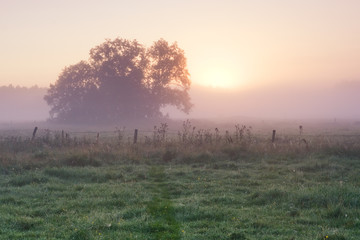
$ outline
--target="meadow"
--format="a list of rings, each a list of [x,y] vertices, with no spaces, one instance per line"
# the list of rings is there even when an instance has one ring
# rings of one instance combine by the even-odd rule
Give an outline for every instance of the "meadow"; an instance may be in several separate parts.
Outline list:
[[[193,126],[190,121],[185,121],[175,132],[170,131],[167,124],[160,124],[147,133],[139,131],[137,142],[133,142],[133,133],[120,129],[98,135],[96,132],[85,134],[40,129],[37,135],[32,140],[31,131],[9,130],[0,132],[0,239],[208,239],[241,239],[254,240],[285,239],[289,240],[314,239],[346,240],[359,239],[360,230],[360,133],[358,125],[348,123],[339,127],[320,125],[301,128],[296,124],[281,128],[281,124],[277,125],[277,134],[274,140],[270,131],[242,125],[234,125],[227,130],[215,127],[202,129]]]

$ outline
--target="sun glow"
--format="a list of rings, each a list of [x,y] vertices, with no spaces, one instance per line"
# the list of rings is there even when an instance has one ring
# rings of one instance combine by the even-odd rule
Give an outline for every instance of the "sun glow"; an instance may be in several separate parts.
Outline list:
[[[223,50],[219,51],[214,51],[203,56],[207,60],[195,62],[197,70],[193,76],[193,80],[199,84],[207,87],[229,89],[233,89],[246,86],[246,78],[242,66],[244,66],[243,60],[236,55],[234,55],[231,51],[227,52]]]

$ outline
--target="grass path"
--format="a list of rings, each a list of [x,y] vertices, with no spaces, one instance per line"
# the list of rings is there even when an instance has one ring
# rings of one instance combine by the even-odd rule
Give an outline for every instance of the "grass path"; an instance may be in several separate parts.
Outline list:
[[[166,175],[164,171],[164,168],[159,166],[160,167],[152,167],[149,173],[151,185],[150,183],[149,188],[152,194],[152,199],[147,205],[147,211],[151,217],[150,222],[149,220],[150,239],[172,239],[174,240],[181,239],[180,224],[176,221],[175,216],[175,210],[172,202],[170,198],[169,190],[166,181]]]

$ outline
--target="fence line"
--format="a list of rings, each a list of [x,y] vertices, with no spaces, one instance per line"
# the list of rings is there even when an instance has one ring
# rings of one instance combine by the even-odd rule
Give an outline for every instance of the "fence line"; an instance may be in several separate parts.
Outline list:
[[[176,136],[182,136],[186,133],[188,137],[194,137],[198,134],[211,134],[213,135],[218,134],[222,137],[229,136],[235,137],[236,131],[230,132],[226,130],[220,132],[218,128],[208,129],[192,129],[186,132],[183,128],[178,130],[155,128],[152,130],[146,129],[142,130],[139,128],[133,130],[127,129],[118,129],[111,131],[110,130],[104,131],[69,131],[61,130],[39,129],[36,126],[33,131],[29,129],[27,130],[0,130],[0,142],[10,137],[14,138],[15,137],[33,140],[37,138],[50,138],[55,136],[64,138],[66,134],[66,138],[75,137],[81,138],[92,137],[98,141],[100,139],[121,137],[125,139],[133,136],[135,144],[139,139],[162,136],[169,138]],[[249,132],[252,137],[269,139],[273,142],[279,139],[279,140],[293,138],[360,138],[360,134],[330,134],[326,133],[322,134],[321,133],[307,134],[283,134],[276,132],[276,138],[274,134],[275,129],[267,134],[263,133],[262,134]],[[243,137],[246,138],[246,133],[243,131]],[[136,141],[135,138],[135,132],[136,130]]]

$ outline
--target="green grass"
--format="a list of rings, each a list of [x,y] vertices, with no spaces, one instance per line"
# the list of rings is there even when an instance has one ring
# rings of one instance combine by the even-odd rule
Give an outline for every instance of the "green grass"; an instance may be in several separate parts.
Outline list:
[[[40,142],[18,144],[12,147],[6,142],[0,143],[1,154],[0,162],[0,239],[197,239],[245,239],[249,240],[270,239],[316,239],[345,240],[360,239],[360,154],[356,144],[350,145],[314,143],[307,149],[300,145],[280,144],[274,146],[264,141],[257,143],[244,143],[201,145],[183,145],[176,143],[160,144],[156,147],[152,144],[122,145],[107,143],[96,145],[89,143],[82,145],[51,145]]]

